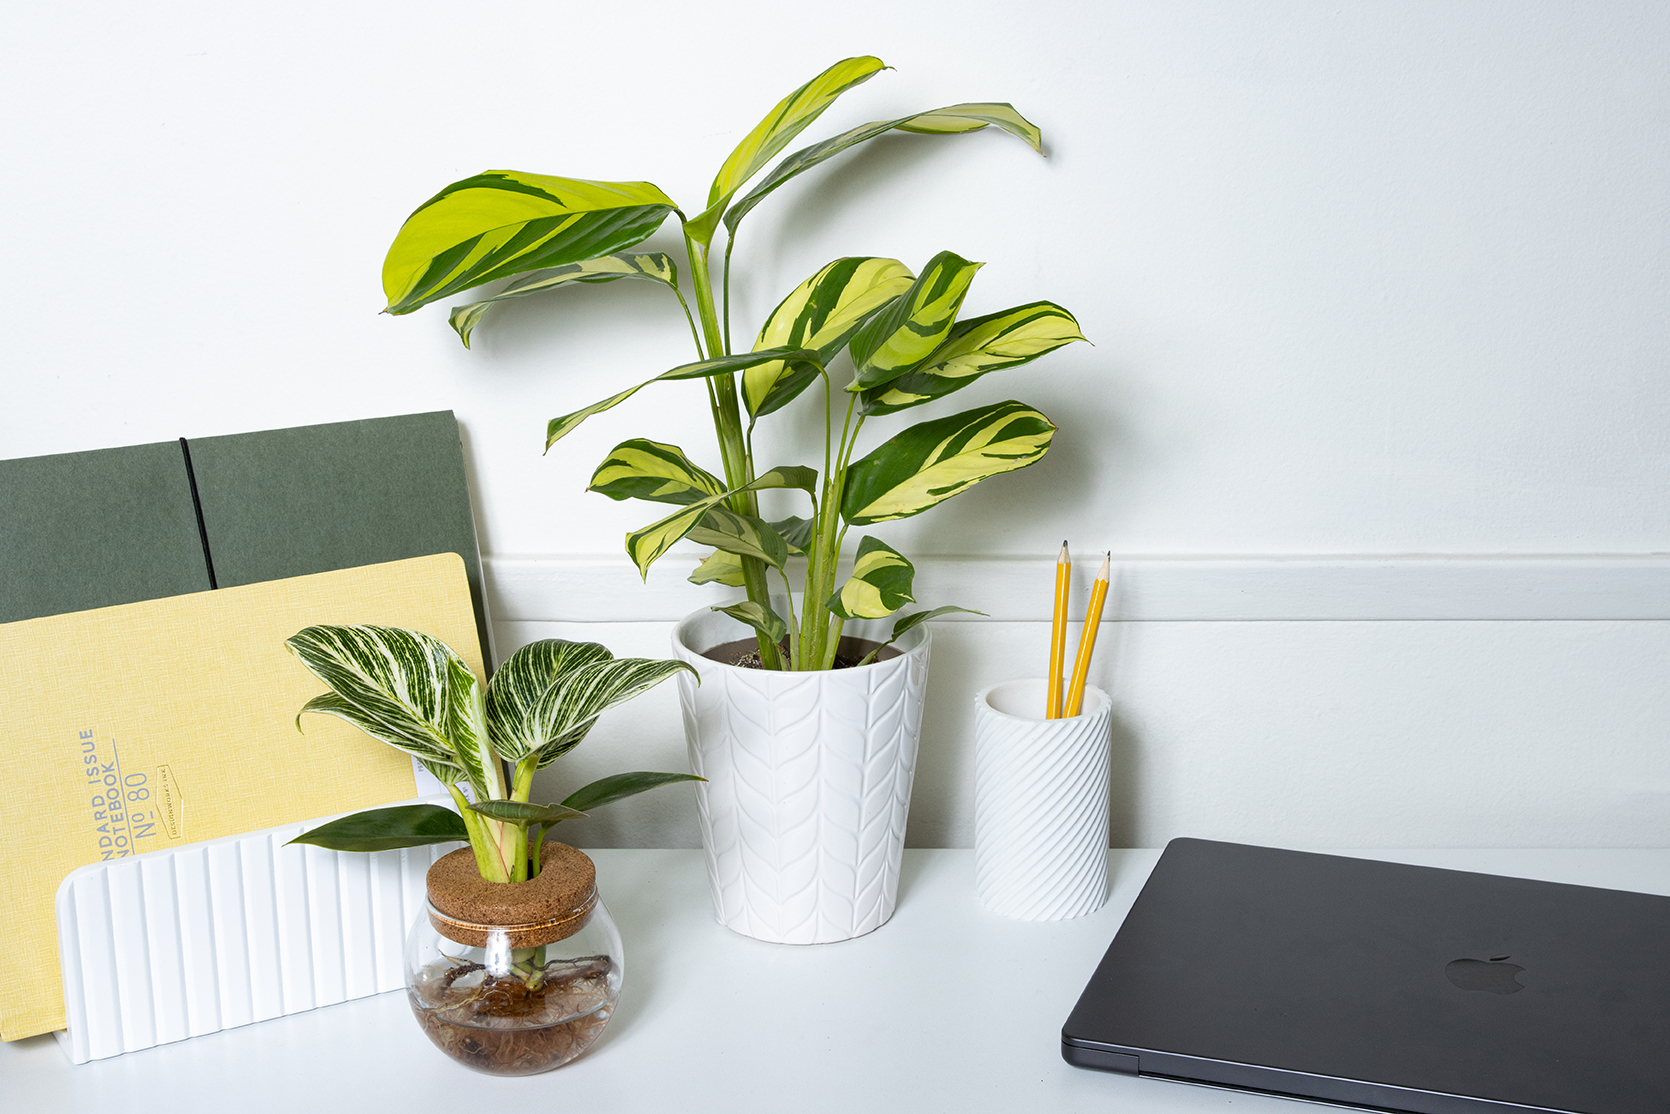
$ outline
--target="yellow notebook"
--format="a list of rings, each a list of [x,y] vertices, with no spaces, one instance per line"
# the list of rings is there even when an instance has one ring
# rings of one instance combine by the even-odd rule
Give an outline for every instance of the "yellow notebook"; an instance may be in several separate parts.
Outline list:
[[[325,688],[284,648],[284,639],[307,625],[369,623],[418,629],[451,645],[480,677],[482,665],[464,562],[455,554],[443,554],[0,625],[0,703],[6,722],[0,762],[0,1039],[12,1040],[64,1027],[64,1015],[53,908],[56,889],[70,871],[85,864],[413,798],[417,789],[411,759],[331,716],[309,715],[297,732],[296,712]]]

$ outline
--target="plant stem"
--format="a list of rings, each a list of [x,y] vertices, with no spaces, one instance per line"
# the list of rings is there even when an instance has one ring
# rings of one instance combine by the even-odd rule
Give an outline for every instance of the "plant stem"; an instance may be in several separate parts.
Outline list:
[[[713,393],[716,432],[727,485],[733,492],[729,501],[733,512],[758,518],[758,504],[754,491],[739,490],[754,480],[745,442],[734,374],[709,377]],[[699,312],[710,358],[727,353],[715,309],[706,246],[698,246],[686,231],[685,240]],[[765,562],[757,558],[744,556],[741,561],[744,584],[748,598],[764,607],[770,607],[770,593]],[[765,634],[759,634],[758,646],[762,664],[767,669],[782,669],[778,648]]]
[[[448,784],[447,788],[465,825],[479,874],[484,880],[494,882],[508,882],[510,879],[498,852],[498,847],[492,833],[487,830],[485,818],[468,807],[468,802],[455,784]]]

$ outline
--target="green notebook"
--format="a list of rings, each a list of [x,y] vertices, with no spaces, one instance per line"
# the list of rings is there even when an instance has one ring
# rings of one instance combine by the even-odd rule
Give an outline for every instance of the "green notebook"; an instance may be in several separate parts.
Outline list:
[[[0,623],[448,552],[457,553],[465,562],[481,646],[489,646],[479,554],[457,421],[450,411],[427,413],[0,461]]]

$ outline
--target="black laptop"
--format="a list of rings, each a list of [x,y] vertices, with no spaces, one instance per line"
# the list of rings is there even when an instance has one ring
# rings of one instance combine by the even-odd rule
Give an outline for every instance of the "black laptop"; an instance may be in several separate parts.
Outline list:
[[[1600,889],[1193,839],[1169,844],[1061,1032],[1063,1057],[1078,1066],[1416,1114],[1559,1112],[1563,1114],[1667,1114],[1670,1110],[1670,897]]]

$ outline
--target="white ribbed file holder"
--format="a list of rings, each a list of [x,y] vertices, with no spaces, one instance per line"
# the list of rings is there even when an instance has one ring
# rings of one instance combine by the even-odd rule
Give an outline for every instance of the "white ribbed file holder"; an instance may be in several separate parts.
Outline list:
[[[341,853],[287,842],[320,821],[312,821],[79,867],[60,884],[55,905],[68,1028],[55,1033],[71,1061],[78,1064],[396,989],[404,986],[403,950],[407,931],[426,899],[425,877],[430,863],[460,844],[446,844],[365,854]]]
[[[976,696],[975,723],[975,823],[977,893],[981,904],[995,912],[1026,920],[1056,920],[1086,915],[1106,902],[1109,805],[1111,701],[1101,689],[1086,686],[1081,716],[1065,719],[1044,719],[1046,681],[1032,678],[989,686]]]

